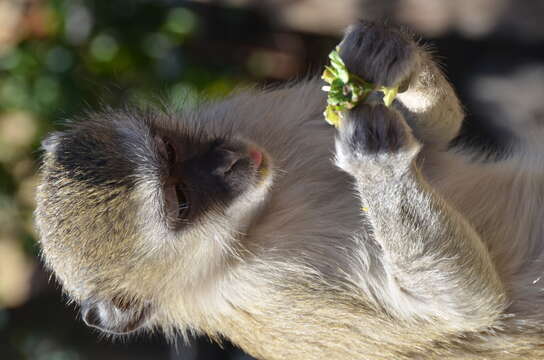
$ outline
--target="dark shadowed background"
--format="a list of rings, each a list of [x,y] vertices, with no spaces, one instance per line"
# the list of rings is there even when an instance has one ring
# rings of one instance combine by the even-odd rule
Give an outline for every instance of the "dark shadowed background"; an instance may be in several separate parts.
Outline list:
[[[335,46],[344,27],[360,18],[385,20],[405,24],[421,35],[423,43],[431,43],[466,107],[468,116],[459,142],[491,149],[501,148],[511,137],[500,128],[501,120],[508,116],[544,118],[544,1],[484,0],[153,0],[0,0],[0,359],[74,360],[93,359],[124,359],[247,360],[251,358],[226,343],[220,348],[205,339],[194,339],[191,344],[171,346],[159,336],[152,339],[138,338],[111,343],[81,324],[76,307],[67,307],[58,287],[40,265],[32,220],[40,139],[48,132],[87,109],[103,105],[118,106],[127,102],[150,104],[179,104],[189,106],[200,97],[218,98],[241,85],[278,83],[291,78],[319,72],[329,51]]]

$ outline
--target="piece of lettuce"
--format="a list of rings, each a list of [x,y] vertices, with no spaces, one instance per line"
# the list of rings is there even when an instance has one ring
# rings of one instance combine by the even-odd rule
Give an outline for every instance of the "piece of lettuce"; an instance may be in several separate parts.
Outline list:
[[[389,107],[394,100],[398,92],[398,87],[393,87],[377,86],[364,80],[358,76],[349,72],[345,64],[339,54],[339,49],[338,47],[329,54],[330,66],[326,66],[321,78],[329,85],[323,87],[322,89],[328,93],[327,106],[324,113],[325,118],[328,123],[336,127],[340,125],[344,112],[354,107],[358,104],[364,101],[369,94],[374,91],[380,91],[384,94],[383,99],[385,105]]]

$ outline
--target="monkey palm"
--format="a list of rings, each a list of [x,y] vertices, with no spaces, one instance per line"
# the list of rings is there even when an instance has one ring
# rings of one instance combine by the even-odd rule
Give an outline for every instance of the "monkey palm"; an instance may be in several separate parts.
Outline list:
[[[53,134],[46,142],[36,217],[44,259],[72,299],[81,305],[85,322],[113,334],[157,328],[172,336],[177,331],[197,330],[214,338],[225,336],[256,357],[264,359],[385,359],[439,358],[456,359],[539,359],[544,356],[543,293],[532,282],[543,270],[542,220],[543,170],[535,160],[539,149],[529,148],[511,154],[511,158],[495,163],[480,163],[447,147],[458,132],[464,115],[455,94],[430,57],[407,36],[397,30],[369,24],[358,24],[349,29],[339,52],[349,71],[370,82],[388,87],[409,84],[388,110],[373,97],[348,112],[337,130],[322,121],[326,98],[317,79],[273,91],[245,93],[184,113],[174,114],[110,111],[92,114],[62,133]],[[512,220],[512,205],[522,218]],[[529,258],[526,249],[536,249]]]

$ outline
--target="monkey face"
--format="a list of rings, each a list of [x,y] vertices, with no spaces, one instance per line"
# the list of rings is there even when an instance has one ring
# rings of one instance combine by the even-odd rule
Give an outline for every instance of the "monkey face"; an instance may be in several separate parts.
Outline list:
[[[160,160],[160,186],[164,199],[164,213],[167,226],[174,230],[179,230],[197,222],[198,218],[204,216],[209,211],[213,211],[216,217],[228,210],[230,205],[250,188],[258,186],[266,180],[268,165],[267,157],[262,150],[255,146],[239,140],[217,138],[198,144],[181,136],[168,134],[160,129],[153,138]]]
[[[238,238],[249,224],[266,198],[272,181],[270,157],[256,145],[230,135],[214,136],[213,132],[197,122],[187,122],[153,114],[115,113],[92,114],[61,133],[52,134],[44,143],[45,155],[41,172],[42,180],[38,189],[36,219],[44,261],[54,272],[68,294],[81,305],[83,318],[87,324],[111,333],[125,333],[151,323],[159,303],[165,303],[171,288],[186,289],[188,294],[221,272],[225,263],[232,261]]]

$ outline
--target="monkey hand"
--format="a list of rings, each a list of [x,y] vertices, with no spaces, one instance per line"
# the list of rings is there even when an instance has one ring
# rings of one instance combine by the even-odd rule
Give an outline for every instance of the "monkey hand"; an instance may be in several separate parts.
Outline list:
[[[342,42],[329,56],[331,66],[326,66],[322,78],[330,85],[322,87],[328,93],[327,107],[324,114],[327,122],[332,125],[338,127],[346,111],[365,101],[372,94],[383,93],[383,102],[386,106],[390,106],[397,95],[401,81],[403,87],[407,88],[408,78],[406,74],[411,74],[417,62],[417,49],[413,42],[408,38],[403,37],[397,30],[382,27],[368,23],[360,23],[349,28]]]
[[[419,151],[420,145],[414,137],[410,128],[406,123],[400,113],[381,104],[366,104],[359,106],[348,112],[339,127],[336,139],[336,164],[342,169],[364,183],[373,184],[389,177],[399,177],[409,171],[413,160]]]
[[[379,87],[374,84],[368,82],[356,75],[349,72],[345,64],[338,53],[339,46],[329,54],[331,65],[325,67],[322,77],[329,85],[321,89],[328,92],[327,107],[324,113],[325,119],[331,125],[338,127],[343,117],[344,112],[365,101],[370,94],[375,91],[379,91],[383,93],[383,101],[386,106],[390,106],[398,92],[398,86],[388,87],[383,86]]]
[[[459,132],[464,117],[464,113],[455,92],[430,55],[412,39],[411,35],[398,29],[366,22],[362,22],[350,27],[340,45],[339,55],[350,72],[377,86],[398,87],[399,93],[392,105],[403,114],[415,137],[428,147],[435,148],[446,148],[451,140],[456,137]],[[380,93],[374,92],[367,98],[367,102],[379,100]]]
[[[376,85],[389,87],[400,86],[400,91],[405,90],[411,77],[415,74],[419,66],[419,52],[416,44],[409,36],[396,29],[366,22],[361,22],[349,27],[340,45],[339,54],[350,72],[367,81]]]

